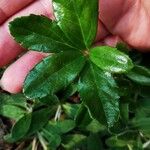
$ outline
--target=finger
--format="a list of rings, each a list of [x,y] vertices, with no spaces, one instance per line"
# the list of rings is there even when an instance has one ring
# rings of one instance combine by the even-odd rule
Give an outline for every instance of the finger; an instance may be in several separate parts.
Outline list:
[[[104,39],[99,41],[94,44],[94,46],[105,46],[108,45],[106,46],[116,47],[117,44],[123,41],[120,39],[120,37],[112,35],[108,35],[108,36],[104,38]]]
[[[100,5],[99,8],[100,10],[99,17],[104,24],[108,26],[107,27],[111,28],[111,29],[115,27],[115,26],[118,22],[132,7],[138,0],[112,0],[114,1],[106,0],[100,0],[99,5]]]
[[[0,0],[0,24],[2,23],[11,16],[15,13],[19,11],[19,10],[23,8],[35,0]]]
[[[116,45],[121,42],[122,42],[122,41],[119,36],[110,35],[106,37],[103,42],[104,42],[104,44],[112,47],[116,47]]]
[[[23,50],[12,38],[9,33],[8,28],[8,22],[19,16],[29,15],[31,13],[38,14],[36,15],[41,15],[41,14],[51,18],[53,17],[53,13],[52,8],[51,1],[47,0],[38,0],[28,7],[21,11],[11,18],[5,23],[0,27],[0,67],[1,67],[9,63],[20,54]]]
[[[106,0],[100,0],[100,14],[99,16],[102,21],[110,32],[114,35],[117,35],[130,46],[143,51],[148,50],[149,52],[150,46],[150,42],[146,39],[150,39],[150,16],[149,18],[150,10],[150,2],[149,4],[147,0],[112,0],[114,1]]]
[[[7,91],[11,93],[17,93],[21,92],[25,78],[31,69],[47,55],[39,52],[29,51],[6,69],[1,79],[0,84],[3,90]]]
[[[96,42],[101,40],[105,38],[106,36],[110,34],[102,22],[100,20],[98,21],[98,25],[97,34],[95,42],[96,40]]]

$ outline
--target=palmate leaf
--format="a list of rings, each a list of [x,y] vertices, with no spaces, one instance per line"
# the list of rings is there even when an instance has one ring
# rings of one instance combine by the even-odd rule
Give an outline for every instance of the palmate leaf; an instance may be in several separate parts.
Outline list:
[[[85,68],[79,83],[79,92],[82,100],[85,105],[88,109],[90,113],[93,118],[98,120],[101,123],[109,126],[110,127],[118,120],[119,114],[119,105],[118,101],[119,97],[117,93],[117,87],[115,82],[113,78],[110,73],[102,71],[97,66],[92,63],[89,63]]]
[[[45,52],[52,52],[57,53],[46,58],[33,69],[27,77],[25,81],[23,90],[25,95],[31,99],[38,98],[43,98],[49,96],[52,98],[56,97],[57,92],[65,88],[76,79],[83,68],[88,57],[83,55],[85,53],[80,51],[89,51],[90,48],[95,38],[97,29],[98,17],[98,0],[53,0],[54,15],[56,20],[52,21],[45,17],[41,16],[31,15],[27,17],[24,17],[17,19],[10,23],[10,30],[16,41],[26,48],[33,50]],[[107,73],[101,70],[107,70],[106,67],[111,64],[107,64],[100,69],[95,65],[91,62],[86,70],[86,74],[81,77],[81,81],[79,85],[80,89],[80,94],[82,99],[84,103],[87,107],[92,117],[109,126],[112,126],[117,119],[119,114],[118,103],[119,97],[116,90],[116,85],[114,80],[110,73]],[[102,61],[106,60],[102,56]],[[109,51],[105,53],[109,55]],[[90,60],[91,58],[91,52],[90,54]]]
[[[57,23],[58,25],[69,39],[74,43],[76,43],[76,47],[83,50],[86,48],[89,48],[93,42],[96,35],[97,30],[98,16],[98,0],[53,0],[54,13],[56,18]]]
[[[85,59],[80,53],[76,52],[63,52],[58,54],[50,56],[46,58],[33,69],[27,77],[25,81],[24,88],[24,93],[30,98],[40,98],[44,97],[48,95],[53,95],[57,93],[60,90],[68,86],[77,76],[79,74],[85,63]]]
[[[77,0],[53,0],[54,12],[55,18],[56,16],[56,21],[53,21],[43,16],[32,15],[18,18],[11,22],[10,21],[9,27],[11,35],[13,36],[15,40],[19,43],[25,48],[32,50],[43,52],[57,52],[71,50],[69,51],[77,50],[81,49],[79,50],[85,49],[91,45],[96,35],[97,28],[98,12],[98,0],[81,0],[83,1]]]

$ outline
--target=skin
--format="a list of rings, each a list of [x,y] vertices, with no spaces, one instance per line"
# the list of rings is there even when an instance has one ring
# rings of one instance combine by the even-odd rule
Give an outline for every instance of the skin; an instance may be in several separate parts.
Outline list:
[[[45,54],[37,52],[30,51],[26,53],[26,51],[17,44],[12,38],[9,33],[8,28],[8,23],[15,18],[19,16],[27,15],[31,14],[44,15],[51,19],[54,17],[51,2],[51,0],[0,0],[0,67],[5,67],[3,66],[9,65],[5,71],[0,81],[1,88],[11,93],[17,93],[21,92],[24,80],[27,75],[32,68],[46,56]],[[150,51],[150,43],[148,39],[150,39],[150,0],[112,0],[114,1],[106,0],[100,0],[98,34],[97,32],[96,42],[99,44],[105,44],[113,46],[120,40],[124,41],[130,46],[135,48],[141,51]],[[15,58],[22,53],[23,52],[25,54],[14,62]]]

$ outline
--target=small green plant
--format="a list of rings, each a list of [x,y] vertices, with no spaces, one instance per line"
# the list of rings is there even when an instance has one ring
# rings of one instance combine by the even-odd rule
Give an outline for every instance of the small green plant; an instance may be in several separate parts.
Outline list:
[[[32,15],[25,17],[17,18],[9,24],[10,31],[15,40],[25,48],[36,51],[50,53],[52,53],[37,65],[28,75],[24,83],[23,94],[15,95],[0,94],[0,114],[4,116],[15,120],[15,123],[10,133],[4,137],[7,141],[12,143],[33,138],[33,142],[29,147],[34,147],[37,140],[41,143],[43,149],[83,149],[87,150],[112,149],[143,149],[148,147],[148,141],[150,137],[150,100],[149,102],[150,95],[148,91],[150,90],[150,72],[149,68],[144,61],[147,60],[143,54],[128,51],[124,44],[120,43],[116,48],[105,46],[93,46],[97,30],[98,14],[98,0],[53,0],[55,20],[51,20],[43,16]],[[77,102],[68,101],[73,95],[77,98]]]

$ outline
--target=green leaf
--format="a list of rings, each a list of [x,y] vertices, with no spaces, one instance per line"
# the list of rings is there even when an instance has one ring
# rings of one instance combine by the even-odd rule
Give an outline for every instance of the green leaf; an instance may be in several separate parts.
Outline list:
[[[96,47],[91,49],[90,54],[90,60],[99,67],[103,70],[114,73],[120,73],[127,72],[133,68],[133,64],[131,59],[125,54],[121,52],[115,48],[110,47],[106,46],[99,46],[101,47]]]
[[[127,73],[127,77],[133,81],[141,85],[143,85],[150,86],[150,69],[149,69],[145,67],[139,66],[136,65],[131,71]]]
[[[131,148],[134,148],[136,145],[136,148],[141,149],[137,146],[141,146],[137,144],[140,144],[138,140],[139,136],[138,136],[137,132],[133,131],[129,131],[127,130],[115,136],[113,136],[107,139],[106,142],[107,145],[112,148],[114,147],[117,148],[117,147],[120,148],[118,147],[122,148],[120,147],[125,148],[126,146],[126,149],[128,149],[127,147],[130,145]]]
[[[23,17],[15,19],[14,21],[10,22],[9,27],[11,34],[15,39],[17,42],[21,44],[24,48],[37,51],[44,52],[52,52],[69,51],[67,50],[72,51],[77,50],[72,43],[65,35],[64,33],[57,24],[56,22],[49,19],[43,16],[30,15],[30,16]]]
[[[75,118],[76,124],[76,125],[80,130],[85,132],[85,131],[87,132],[88,131],[92,133],[95,133],[105,130],[105,127],[96,120],[91,118],[89,113],[87,109],[84,105],[81,105],[81,106],[77,113]]]
[[[26,111],[21,108],[16,106],[10,105],[0,105],[0,115],[2,115],[2,116],[10,118],[16,120],[20,119],[26,112],[24,112]]]
[[[56,21],[53,21],[43,16],[30,15],[30,16],[18,18],[11,22],[10,21],[9,27],[11,35],[13,36],[15,40],[19,43],[25,48],[32,50],[46,52],[53,52],[68,51],[66,50],[72,51],[80,49],[81,50],[91,46],[92,43],[96,35],[98,18],[98,1],[96,0],[92,1],[86,0],[82,1],[82,2],[78,0],[71,1],[67,0],[53,0],[54,11],[56,19]]]
[[[0,93],[0,107],[3,105],[13,105],[25,108],[26,110],[27,106],[26,100],[27,100],[25,96],[22,94],[11,95],[9,94]]]
[[[60,132],[63,134],[68,132],[75,128],[75,121],[71,120],[66,120],[62,121],[58,121],[56,124],[56,122],[52,125],[56,125],[59,129],[60,127]]]
[[[31,121],[31,114],[27,114],[24,116],[19,120],[18,121],[14,126],[12,129],[12,133],[10,134],[12,134],[12,138],[14,142],[19,140],[23,138],[26,134],[28,131],[30,127]]]
[[[61,144],[61,139],[60,135],[56,134],[52,132],[50,132],[45,129],[43,129],[42,133],[41,133],[44,138],[45,140],[46,138],[46,140],[48,144],[47,144],[50,150],[51,149],[52,150],[56,150],[59,145]]]
[[[103,145],[101,141],[100,136],[97,135],[99,134],[91,134],[87,139],[87,150],[97,150],[104,149],[102,145]]]
[[[129,117],[129,104],[128,103],[124,103],[122,104],[121,102],[120,107],[120,111],[122,122],[123,120],[125,124],[128,123]]]
[[[86,126],[90,124],[92,120],[92,119],[86,107],[82,104],[81,105],[76,114],[75,118],[76,124],[79,128],[83,130],[84,128],[85,130]]]
[[[145,117],[141,118],[135,118],[132,122],[133,126],[137,128],[142,132],[150,137],[150,117]]]
[[[77,47],[82,50],[90,47],[93,42],[94,39],[96,35],[98,19],[98,0],[74,0],[53,0],[54,13],[58,25],[65,34],[72,42],[72,43],[76,43],[76,47]]]
[[[44,125],[46,125],[47,121],[48,123],[49,118],[53,116],[54,114],[54,109],[52,108],[43,108],[43,109],[36,111],[32,113],[32,118],[30,128],[27,134],[30,135],[31,135],[40,130],[41,130]]]
[[[80,81],[79,84],[79,91],[81,98],[81,99],[85,105],[88,109],[90,113],[93,118],[98,120],[101,123],[106,125],[106,124],[110,127],[118,120],[119,112],[119,107],[118,100],[119,98],[116,84],[113,78],[110,73],[106,72],[104,72],[101,70],[95,65],[91,63],[92,64],[87,64],[86,68],[85,68]]]
[[[44,128],[47,130],[52,133],[59,134],[59,135],[64,134],[70,131],[75,128],[75,121],[71,120],[64,120],[62,121],[50,121],[46,127]]]
[[[50,56],[46,58],[40,63],[30,72],[25,81],[24,88],[24,92],[27,97],[34,98],[40,98],[44,97],[48,95],[52,95],[52,96],[58,92],[60,90],[67,87],[77,76],[79,74],[85,63],[85,58],[79,53],[68,52],[65,52]]]
[[[63,136],[62,142],[62,146],[67,150],[77,149],[80,144],[82,144],[83,140],[84,142],[86,138],[86,136],[79,134],[75,134],[73,135],[68,135],[64,137]]]
[[[0,93],[0,114],[3,116],[13,119],[17,121],[19,119],[26,113],[27,105],[25,96],[22,95],[24,94],[20,94],[12,95],[8,94]]]
[[[63,109],[67,117],[71,119],[74,119],[80,106],[80,104],[72,104],[66,103],[63,105]]]
[[[50,146],[50,150],[51,148],[55,149],[60,145],[61,141],[61,135],[66,133],[72,130],[75,126],[75,122],[72,120],[65,120],[61,121],[50,121],[45,127],[44,129],[43,127],[42,133],[43,137],[45,137],[48,142],[48,145]]]

